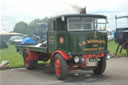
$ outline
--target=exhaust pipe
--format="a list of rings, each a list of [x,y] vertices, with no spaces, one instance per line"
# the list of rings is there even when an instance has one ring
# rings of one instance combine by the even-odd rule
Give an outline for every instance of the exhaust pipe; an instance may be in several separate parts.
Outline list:
[[[85,13],[86,15],[86,6],[85,8],[81,8],[80,13],[81,14]]]

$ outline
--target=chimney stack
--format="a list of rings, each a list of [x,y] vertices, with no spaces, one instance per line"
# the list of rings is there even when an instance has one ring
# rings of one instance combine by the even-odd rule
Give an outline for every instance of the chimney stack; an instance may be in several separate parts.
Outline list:
[[[80,14],[81,14],[85,13],[86,15],[86,6],[85,8],[81,8],[80,10]]]

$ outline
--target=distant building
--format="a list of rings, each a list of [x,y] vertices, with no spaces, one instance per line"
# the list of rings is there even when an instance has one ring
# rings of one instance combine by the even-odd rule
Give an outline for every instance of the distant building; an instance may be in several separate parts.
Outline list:
[[[23,36],[23,34],[14,32],[0,32],[0,40],[9,41],[10,37],[13,36]]]

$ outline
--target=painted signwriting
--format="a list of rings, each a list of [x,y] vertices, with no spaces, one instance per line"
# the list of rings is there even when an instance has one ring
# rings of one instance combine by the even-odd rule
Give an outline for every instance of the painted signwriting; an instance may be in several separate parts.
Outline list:
[[[92,46],[92,48],[84,48],[83,51],[97,51],[97,50],[105,50],[105,48],[104,47],[99,47],[99,44],[106,44],[106,41],[105,40],[87,40],[87,41],[83,41],[78,43],[80,47],[86,46],[86,45],[90,44]],[[99,47],[99,48],[98,48]]]
[[[98,45],[99,44],[105,44],[107,42],[104,40],[89,40],[85,41],[79,42],[79,46],[86,46],[88,44],[95,44],[96,47],[96,43]]]
[[[49,41],[52,45],[55,41],[55,37],[54,36],[50,36],[49,39]]]

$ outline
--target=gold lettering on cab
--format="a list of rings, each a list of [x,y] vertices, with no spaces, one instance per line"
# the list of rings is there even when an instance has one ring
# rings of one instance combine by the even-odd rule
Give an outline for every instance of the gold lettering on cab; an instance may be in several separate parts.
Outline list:
[[[99,49],[101,52],[101,50],[105,50],[105,48],[104,47],[100,47],[100,48],[84,48],[83,51],[97,51]]]
[[[102,45],[102,44],[106,44],[106,41],[105,40],[87,40],[87,41],[82,41],[78,43],[80,47],[82,48],[82,50],[87,52],[87,51],[98,51],[98,50],[101,51],[101,50],[105,50],[105,48],[104,47],[100,47],[100,44]],[[83,47],[85,47],[89,45],[89,47],[88,48],[83,48]],[[90,48],[89,48],[90,47]]]
[[[92,47],[98,47],[98,44],[93,44]]]
[[[99,50],[104,50],[105,48],[104,47],[100,47]]]
[[[95,43],[100,44],[105,44],[107,42],[104,40],[87,40],[87,43],[90,44],[97,44]]]
[[[83,51],[97,51],[99,49],[95,48],[84,48]]]
[[[88,41],[83,41],[78,43],[80,47],[81,46],[86,46],[88,44],[106,44],[106,41],[104,40],[86,40]],[[93,46],[96,47],[96,46],[97,45]]]
[[[54,36],[50,36],[49,38],[49,42],[52,44],[54,44],[55,40],[55,37]]]

